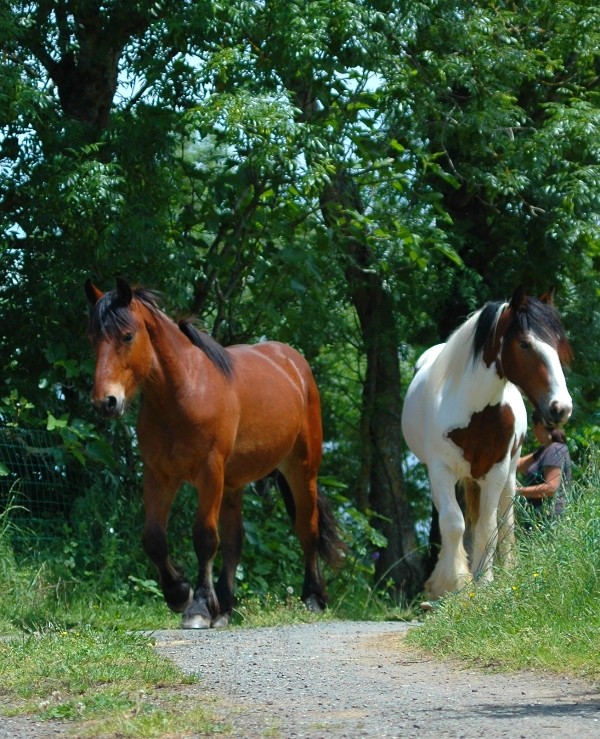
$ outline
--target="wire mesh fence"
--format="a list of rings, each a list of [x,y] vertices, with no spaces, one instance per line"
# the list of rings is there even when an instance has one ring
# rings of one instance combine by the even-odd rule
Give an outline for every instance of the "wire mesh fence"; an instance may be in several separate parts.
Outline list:
[[[10,515],[19,525],[15,527],[15,537],[23,539],[35,536],[37,540],[56,537],[67,519],[74,501],[82,492],[86,483],[85,469],[66,454],[59,435],[42,429],[0,428],[0,514],[10,508]]]

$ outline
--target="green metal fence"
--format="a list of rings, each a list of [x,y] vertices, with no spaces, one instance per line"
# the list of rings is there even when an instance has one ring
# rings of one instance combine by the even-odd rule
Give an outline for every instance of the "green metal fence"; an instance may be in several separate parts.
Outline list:
[[[85,472],[81,465],[66,454],[59,435],[42,429],[28,429],[0,428],[0,515],[10,508],[10,516],[17,524],[15,530],[20,537],[53,538],[67,519],[74,501],[82,492],[85,486]]]

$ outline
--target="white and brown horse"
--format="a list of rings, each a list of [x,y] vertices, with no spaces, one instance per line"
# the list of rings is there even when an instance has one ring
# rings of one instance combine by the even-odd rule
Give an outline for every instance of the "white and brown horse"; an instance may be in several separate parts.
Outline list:
[[[529,296],[519,287],[509,303],[497,301],[487,303],[456,330],[446,343],[429,348],[418,360],[416,373],[407,391],[402,418],[403,433],[409,448],[428,469],[432,498],[439,515],[441,546],[436,566],[426,585],[427,592],[434,598],[459,589],[473,577],[491,580],[494,553],[508,553],[514,538],[513,501],[519,452],[525,435],[527,419],[521,391],[542,414],[548,423],[559,424],[566,422],[572,413],[572,403],[561,366],[571,360],[571,350],[549,292],[540,299]],[[455,486],[462,483],[466,493],[467,519],[473,523],[470,567],[464,545],[465,519],[456,498]]]

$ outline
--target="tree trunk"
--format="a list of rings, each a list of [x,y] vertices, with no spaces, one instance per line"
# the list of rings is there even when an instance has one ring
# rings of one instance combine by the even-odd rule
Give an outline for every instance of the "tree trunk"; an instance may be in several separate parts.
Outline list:
[[[70,118],[83,124],[88,129],[88,139],[94,141],[108,127],[111,108],[118,83],[118,65],[125,46],[135,35],[143,33],[153,20],[151,3],[146,2],[135,5],[124,0],[119,0],[108,10],[95,3],[87,3],[51,6],[43,4],[36,11],[36,21],[26,38],[30,48],[47,70],[56,86],[63,111]],[[58,38],[57,42],[58,56],[54,56],[48,51],[44,34],[48,18],[53,15],[52,23],[56,25]]]
[[[397,331],[392,299],[375,268],[374,259],[368,246],[344,229],[342,218],[336,221],[336,215],[349,208],[360,209],[359,198],[353,183],[344,172],[340,172],[336,181],[322,197],[322,208],[325,220],[331,224],[336,223],[336,235],[348,256],[348,263],[345,271],[349,295],[359,318],[367,362],[366,378],[363,390],[361,426],[364,438],[363,463],[368,490],[357,490],[357,500],[360,506],[366,500],[376,515],[373,523],[387,538],[388,546],[380,551],[376,566],[377,581],[382,585],[391,580],[397,593],[409,597],[418,593],[422,587],[424,569],[421,555],[418,551],[414,523],[403,485],[400,380]]]

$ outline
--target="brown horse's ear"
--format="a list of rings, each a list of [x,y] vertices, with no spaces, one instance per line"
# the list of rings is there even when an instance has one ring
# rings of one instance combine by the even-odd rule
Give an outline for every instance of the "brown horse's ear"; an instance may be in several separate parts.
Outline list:
[[[552,285],[549,290],[540,297],[540,301],[549,305],[554,305],[554,297],[556,289],[556,285]]]
[[[131,288],[129,284],[125,279],[120,277],[116,277],[117,293],[118,298],[121,303],[126,306],[129,306],[133,298],[133,293]]]
[[[509,307],[516,311],[517,311],[526,307],[528,298],[524,287],[521,284],[514,292],[510,302]]]
[[[88,277],[85,283],[85,291],[88,301],[92,307],[94,306],[103,294],[92,282]]]

